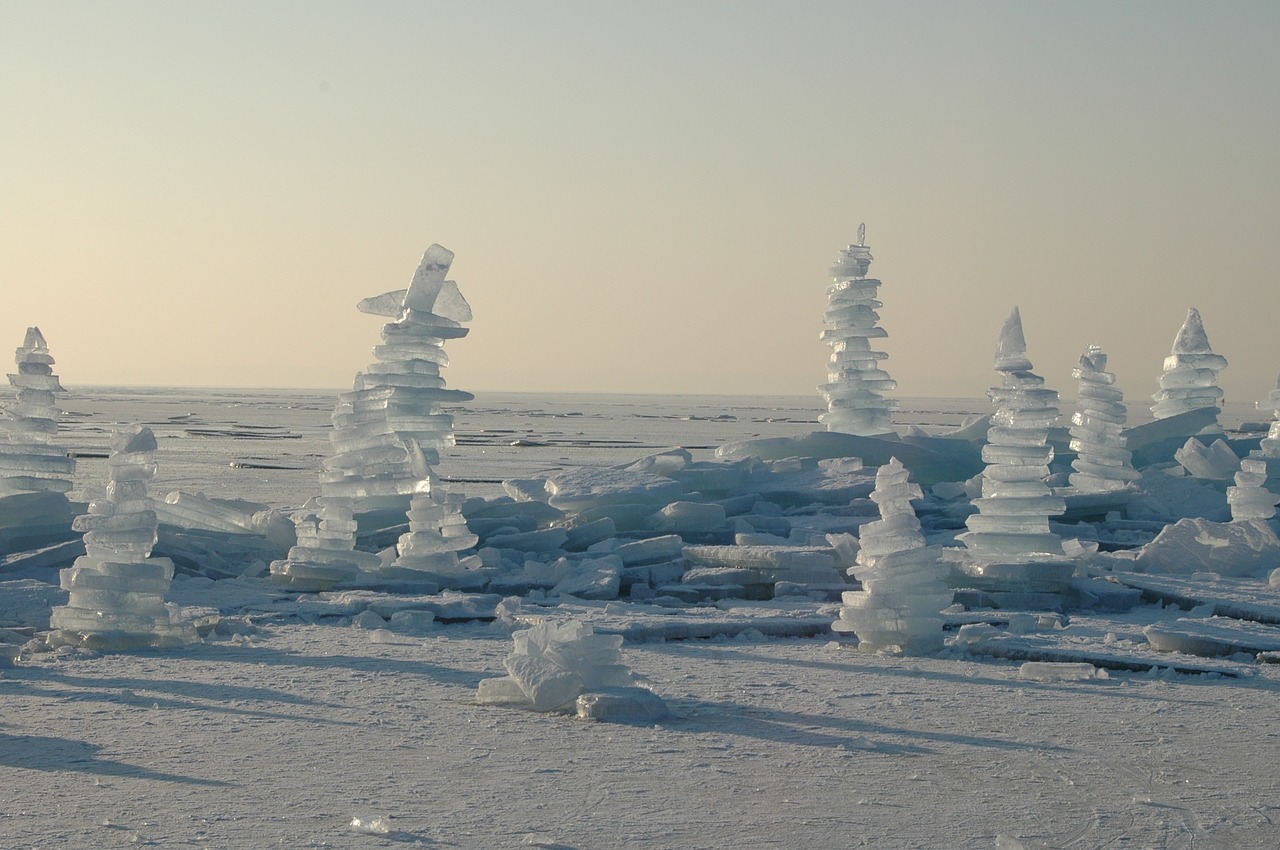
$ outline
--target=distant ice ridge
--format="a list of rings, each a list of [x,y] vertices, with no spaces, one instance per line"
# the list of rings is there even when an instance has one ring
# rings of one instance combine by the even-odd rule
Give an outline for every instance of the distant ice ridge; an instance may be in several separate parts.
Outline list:
[[[1063,514],[1066,502],[1051,492],[1046,482],[1054,449],[1047,444],[1048,430],[1058,418],[1058,392],[1044,387],[1044,379],[1030,371],[1020,314],[1016,306],[1001,330],[995,358],[995,370],[1001,374],[1003,387],[994,387],[988,392],[996,407],[981,455],[987,464],[982,475],[982,497],[973,501],[979,512],[967,518],[968,531],[958,536],[968,551],[960,569],[984,589],[1057,592],[1066,588],[1074,567],[1064,556],[1061,539],[1049,530],[1048,517]]]
[[[820,337],[833,349],[828,364],[828,381],[818,388],[828,403],[828,412],[818,417],[828,430],[862,436],[873,436],[893,433],[890,411],[898,407],[897,401],[884,398],[882,393],[895,388],[897,383],[879,365],[888,355],[871,349],[871,339],[887,337],[887,333],[878,326],[879,316],[875,309],[883,305],[876,297],[881,281],[865,277],[872,259],[869,248],[864,244],[866,225],[860,225],[858,244],[845,247],[831,272],[836,281],[827,287],[828,305],[823,317],[827,328]]]
[[[156,439],[150,429],[136,424],[111,435],[110,478],[105,497],[90,503],[88,514],[76,518],[74,529],[84,532],[85,555],[78,557],[72,567],[61,570],[61,587],[69,592],[69,604],[52,609],[50,645],[76,645],[102,650],[121,650],[149,646],[176,646],[199,640],[193,624],[181,622],[177,608],[164,603],[175,568],[168,558],[152,558],[149,553],[157,538],[157,517],[147,493],[147,483],[155,474]]]
[[[1090,345],[1082,355],[1078,366],[1071,374],[1079,381],[1077,407],[1072,419],[1070,448],[1077,453],[1069,479],[1072,487],[1081,492],[1102,492],[1122,488],[1139,476],[1132,464],[1132,453],[1126,449],[1126,439],[1123,433],[1127,415],[1122,392],[1115,386],[1116,376],[1107,370],[1107,356],[1098,345]]]
[[[944,583],[950,567],[939,560],[937,551],[927,547],[911,500],[923,498],[921,487],[909,481],[909,472],[895,457],[877,470],[875,489],[869,497],[878,505],[881,519],[862,526],[856,565],[847,571],[861,582],[863,590],[843,592],[844,604],[832,629],[838,632],[854,631],[862,650],[922,654],[938,651],[943,645],[943,621],[939,611],[951,604],[954,594]]]
[[[58,429],[59,410],[54,403],[55,393],[63,390],[53,369],[54,359],[50,354],[44,337],[36,326],[27,329],[23,345],[16,349],[17,374],[8,374],[9,384],[16,389],[16,401],[4,405],[0,415],[0,430],[5,438],[0,441],[0,497],[26,493],[51,493],[64,494],[71,489],[76,464],[65,451],[50,444]]]
[[[1194,308],[1190,308],[1186,319],[1176,337],[1170,355],[1164,360],[1164,370],[1159,379],[1160,390],[1152,396],[1155,404],[1150,408],[1155,419],[1164,419],[1194,410],[1210,408],[1219,414],[1224,393],[1217,384],[1219,374],[1228,364],[1226,358],[1213,352],[1199,312]],[[1201,433],[1221,433],[1221,428],[1216,422],[1204,429]]]
[[[373,348],[375,362],[356,376],[352,390],[340,395],[332,417],[331,443],[335,453],[324,461],[318,514],[315,510],[297,515],[298,542],[286,560],[272,563],[272,577],[299,588],[322,589],[351,577],[361,570],[379,570],[384,566],[380,556],[355,550],[356,512],[375,509],[414,510],[409,534],[402,537],[399,566],[417,570],[446,561],[475,541],[455,533],[461,522],[458,500],[447,499],[430,470],[439,460],[439,449],[454,444],[453,417],[440,409],[443,404],[472,400],[471,393],[446,388],[440,369],[448,364],[443,342],[465,336],[469,330],[461,324],[473,317],[455,282],[446,279],[454,254],[435,243],[428,248],[408,288],[361,300],[360,311],[395,318],[381,329],[383,343]],[[450,528],[448,545],[442,545],[445,527]]]

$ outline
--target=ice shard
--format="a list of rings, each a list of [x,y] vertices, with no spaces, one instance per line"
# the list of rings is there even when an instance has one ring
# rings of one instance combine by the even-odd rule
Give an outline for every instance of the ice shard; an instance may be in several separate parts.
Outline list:
[[[1107,371],[1107,355],[1097,345],[1089,345],[1072,374],[1078,381],[1078,401],[1072,419],[1070,448],[1077,453],[1069,479],[1071,486],[1079,492],[1104,492],[1120,489],[1139,477],[1132,464],[1132,454],[1126,448],[1126,439],[1123,432],[1126,423],[1127,411],[1121,390],[1117,387],[1114,373]]]
[[[149,427],[134,425],[114,433],[111,438],[110,479],[104,498],[89,503],[88,513],[77,518],[74,527],[84,533],[85,554],[60,573],[61,587],[69,592],[68,605],[56,607],[51,614],[49,644],[79,646],[101,650],[124,650],[143,647],[184,645],[199,639],[193,626],[180,620],[177,608],[164,602],[175,569],[170,559],[149,556],[157,538],[157,517],[147,493],[147,482],[155,475],[156,440]]]
[[[1155,419],[1162,419],[1199,409],[1212,409],[1219,414],[1224,393],[1218,385],[1218,375],[1228,364],[1226,359],[1212,350],[1199,313],[1195,308],[1190,308],[1186,319],[1176,337],[1170,355],[1164,360],[1164,369],[1159,378],[1160,390],[1152,396],[1155,404],[1150,408]],[[1221,433],[1221,427],[1215,423],[1205,428],[1201,433]]]
[[[1019,312],[1016,306],[1001,330],[994,364],[1003,386],[991,388],[988,393],[996,407],[982,452],[986,464],[982,476],[982,497],[973,501],[978,512],[967,519],[968,531],[958,537],[967,549],[961,569],[972,583],[995,590],[1058,592],[1066,588],[1074,567],[1064,554],[1060,538],[1049,530],[1048,517],[1062,514],[1066,504],[1045,482],[1054,451],[1047,441],[1049,429],[1058,418],[1058,392],[1044,387],[1044,379],[1031,371]]]
[[[943,648],[943,622],[940,611],[952,603],[953,593],[944,583],[950,567],[939,559],[937,550],[927,547],[911,500],[923,497],[919,485],[909,482],[909,472],[895,457],[877,470],[875,489],[870,497],[879,507],[880,519],[861,526],[857,564],[848,571],[862,583],[862,591],[845,591],[839,617],[833,625],[835,632],[855,632],[861,650],[923,655]]]
[[[878,325],[880,316],[875,310],[883,305],[876,298],[881,281],[865,278],[872,258],[869,248],[864,244],[865,224],[859,227],[859,242],[843,249],[831,272],[835,280],[827,288],[828,303],[824,316],[826,327],[820,337],[832,350],[828,363],[827,382],[818,388],[828,404],[828,411],[818,418],[831,431],[863,436],[893,434],[890,412],[898,407],[897,401],[885,398],[883,394],[897,386],[880,364],[888,355],[872,349],[872,340],[886,337],[887,333]]]
[[[442,406],[473,399],[471,393],[447,389],[440,370],[450,362],[442,347],[447,340],[466,336],[472,311],[453,281],[446,279],[454,254],[436,243],[428,248],[408,288],[365,299],[357,305],[361,311],[394,319],[382,328],[382,343],[372,350],[376,361],[357,375],[351,391],[340,394],[332,416],[331,455],[323,463],[319,509],[295,516],[299,542],[286,559],[270,565],[274,579],[301,589],[322,589],[354,576],[360,570],[381,570],[383,563],[379,556],[355,550],[356,513],[385,509],[407,513],[415,496],[425,497],[419,506],[424,512],[449,511],[451,518],[458,513],[432,476],[431,468],[439,462],[439,450],[454,444],[453,417]],[[422,568],[421,562],[411,559],[401,566]],[[422,546],[410,541],[410,550]],[[457,525],[453,518],[441,521]]]

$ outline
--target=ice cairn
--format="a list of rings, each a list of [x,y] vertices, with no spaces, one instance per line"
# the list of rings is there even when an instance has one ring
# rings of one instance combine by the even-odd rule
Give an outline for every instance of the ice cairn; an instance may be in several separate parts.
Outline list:
[[[1049,530],[1048,517],[1063,514],[1066,502],[1051,492],[1045,480],[1054,451],[1047,443],[1048,430],[1058,418],[1058,392],[1044,387],[1044,379],[1030,371],[1033,364],[1026,358],[1026,345],[1019,312],[1016,306],[1001,330],[994,367],[1001,374],[1003,386],[991,388],[988,393],[996,407],[981,455],[986,464],[982,476],[982,497],[973,501],[979,512],[967,518],[968,531],[959,536],[967,551],[959,569],[979,588],[1000,592],[1060,592],[1066,589],[1073,571],[1073,564],[1064,554],[1060,538]]]
[[[177,646],[199,640],[193,624],[181,621],[178,608],[164,602],[175,568],[169,558],[149,557],[157,538],[157,516],[147,495],[147,483],[155,474],[156,439],[149,427],[134,425],[113,433],[111,438],[110,477],[104,498],[90,502],[87,514],[76,518],[74,528],[84,533],[85,554],[60,572],[62,589],[69,591],[69,604],[52,609],[48,642],[52,646],[67,645],[114,651],[153,646]]]
[[[1213,352],[1198,311],[1191,307],[1186,318],[1175,339],[1171,353],[1164,361],[1164,369],[1158,380],[1161,389],[1151,397],[1156,403],[1150,408],[1155,419],[1164,419],[1194,410],[1212,408],[1219,414],[1224,393],[1217,385],[1218,375],[1228,364],[1226,358]],[[1202,429],[1201,433],[1208,434],[1221,433],[1221,427],[1215,424]]]
[[[881,393],[896,388],[896,383],[879,364],[889,355],[871,348],[871,339],[887,337],[887,333],[878,325],[879,315],[875,310],[883,304],[875,298],[881,281],[866,278],[872,256],[865,243],[865,223],[858,228],[858,243],[842,250],[831,272],[836,281],[827,287],[828,305],[824,315],[825,328],[820,338],[833,349],[828,362],[828,382],[818,387],[828,404],[828,411],[818,417],[830,431],[866,436],[886,435],[893,432],[889,411],[898,408],[897,400],[885,399]]]
[[[324,461],[318,511],[305,510],[294,516],[298,542],[285,560],[271,563],[272,579],[301,590],[322,590],[354,577],[359,571],[379,571],[385,564],[378,554],[355,550],[356,512],[387,509],[409,514],[410,532],[401,538],[397,567],[443,571],[459,568],[456,553],[475,544],[460,515],[460,499],[445,493],[430,468],[439,462],[439,449],[454,444],[452,416],[441,411],[442,403],[471,401],[471,393],[447,389],[440,370],[449,363],[443,343],[467,335],[471,311],[455,282],[446,279],[454,254],[435,243],[428,248],[408,288],[361,300],[360,311],[395,319],[382,328],[382,344],[374,347],[375,362],[355,377],[353,389],[340,395],[332,416],[331,444],[335,453]]]
[[[9,513],[20,510],[15,501],[39,502],[36,512],[41,520],[53,514],[65,512],[66,520],[70,521],[70,508],[65,495],[71,489],[75,466],[74,459],[51,443],[58,429],[59,410],[54,403],[54,394],[63,390],[53,369],[54,360],[39,329],[33,326],[27,330],[23,344],[16,349],[17,374],[8,374],[9,384],[16,389],[16,400],[3,406],[0,416],[0,496],[6,502],[0,510],[0,521]],[[17,500],[9,500],[15,496],[25,497]]]
[[[919,654],[933,653],[943,647],[943,621],[939,612],[951,603],[954,595],[945,582],[950,567],[927,547],[911,500],[923,498],[920,486],[909,481],[909,471],[895,457],[877,469],[875,488],[870,497],[879,507],[880,519],[862,526],[856,565],[847,571],[861,582],[862,590],[843,592],[843,604],[832,630],[856,633],[859,650]]]
[[[1102,492],[1120,489],[1139,477],[1132,464],[1132,453],[1126,449],[1126,439],[1123,434],[1127,413],[1122,391],[1115,386],[1116,376],[1107,370],[1107,356],[1098,345],[1088,345],[1072,375],[1078,380],[1078,403],[1072,419],[1070,448],[1077,453],[1069,479],[1071,486],[1079,492]]]

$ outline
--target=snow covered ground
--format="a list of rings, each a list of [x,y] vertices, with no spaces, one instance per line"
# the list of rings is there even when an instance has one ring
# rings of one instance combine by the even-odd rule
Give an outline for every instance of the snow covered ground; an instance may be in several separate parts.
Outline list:
[[[1258,582],[1141,576],[1146,602],[1128,613],[1082,613],[1041,622],[1022,613],[972,611],[948,616],[951,645],[938,656],[902,659],[858,652],[824,627],[838,606],[816,600],[748,603],[738,599],[689,609],[634,602],[505,605],[463,596],[414,601],[401,592],[364,591],[301,597],[254,581],[178,576],[169,598],[222,611],[223,625],[206,642],[178,650],[99,655],[81,652],[30,654],[0,671],[1,848],[155,846],[206,848],[317,847],[738,847],[1013,848],[1050,847],[1257,848],[1277,846],[1280,667],[1253,659],[1274,650],[1255,633],[1238,636],[1248,653],[1209,658],[1156,653],[1142,633],[1155,623],[1177,635],[1215,613],[1240,612],[1273,624],[1274,593]],[[114,422],[150,424],[161,445],[153,495],[174,488],[295,507],[314,494],[332,396],[321,393],[116,390],[59,399],[71,416],[65,440],[78,453],[77,492],[103,484],[105,464],[97,457]],[[682,443],[702,458],[732,439],[790,436],[814,430],[819,399],[481,398],[458,418],[459,447],[440,467],[452,490],[495,495],[502,479],[628,461]],[[503,674],[513,629],[542,617],[573,618],[627,637],[622,660],[668,703],[672,715],[654,726],[598,723],[475,703],[478,682]],[[420,633],[371,630],[352,624],[363,611],[420,606],[452,621]],[[968,413],[987,413],[985,402],[936,401],[902,411],[924,428],[955,426]],[[1023,667],[1026,658],[1076,662],[1082,656],[1125,663],[1084,668],[1072,663]],[[0,578],[56,581],[56,569],[26,567]],[[19,625],[24,604],[0,599],[10,625]]]

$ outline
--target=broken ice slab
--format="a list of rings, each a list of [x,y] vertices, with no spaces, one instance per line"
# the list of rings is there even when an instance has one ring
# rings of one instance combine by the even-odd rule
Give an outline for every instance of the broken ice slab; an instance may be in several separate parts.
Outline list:
[[[668,717],[669,711],[665,702],[656,694],[646,688],[636,687],[621,687],[617,688],[596,689],[578,696],[576,703],[576,715],[578,719],[620,723],[653,723]]]
[[[1209,619],[1181,618],[1172,623],[1154,623],[1145,627],[1142,632],[1151,645],[1159,650],[1213,657],[1244,653],[1256,656],[1261,653],[1280,651],[1280,627],[1224,617],[1214,617]]]
[[[1135,565],[1138,570],[1153,573],[1188,575],[1199,573],[1212,573],[1227,577],[1265,577],[1280,561],[1280,539],[1265,520],[1247,520],[1225,523],[1198,518],[1183,518],[1161,531],[1154,540],[1140,550]]]
[[[1029,661],[1022,664],[1018,673],[1018,679],[1048,683],[1082,681],[1109,678],[1105,671],[1088,662],[1045,662]]]
[[[1185,609],[1207,606],[1213,615],[1270,624],[1280,624],[1280,599],[1273,588],[1263,581],[1247,578],[1231,578],[1205,574],[1187,577],[1126,572],[1108,572],[1103,575],[1124,585],[1141,590],[1145,601],[1177,605]]]

